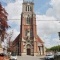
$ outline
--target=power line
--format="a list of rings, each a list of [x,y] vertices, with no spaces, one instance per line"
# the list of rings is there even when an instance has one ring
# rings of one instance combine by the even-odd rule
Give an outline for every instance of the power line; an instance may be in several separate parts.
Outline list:
[[[60,20],[34,20],[37,21],[60,21]],[[8,21],[13,20],[17,20],[15,21],[20,20],[22,19],[8,19]]]

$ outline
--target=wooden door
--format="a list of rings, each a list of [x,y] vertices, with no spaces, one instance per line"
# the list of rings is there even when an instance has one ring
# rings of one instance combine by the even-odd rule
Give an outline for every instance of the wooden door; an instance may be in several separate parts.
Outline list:
[[[31,49],[27,49],[27,55],[31,55]]]

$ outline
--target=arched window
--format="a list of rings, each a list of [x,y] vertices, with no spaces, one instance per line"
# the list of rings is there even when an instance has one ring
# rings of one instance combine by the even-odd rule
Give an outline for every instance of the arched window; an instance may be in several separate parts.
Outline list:
[[[29,30],[27,28],[25,31],[25,36],[28,36],[29,34]]]
[[[29,6],[28,4],[28,11],[30,11]]]
[[[30,11],[32,11],[31,5],[30,7]]]
[[[26,6],[26,11],[32,11],[32,9],[30,5]]]
[[[33,37],[33,32],[31,28],[30,33],[30,37]]]
[[[26,12],[27,10],[27,5],[26,7]]]
[[[28,6],[30,5],[26,6],[26,11],[30,11],[30,6]]]
[[[27,24],[30,24],[30,17],[27,17]]]
[[[25,32],[25,36],[27,36],[28,30],[26,28]]]

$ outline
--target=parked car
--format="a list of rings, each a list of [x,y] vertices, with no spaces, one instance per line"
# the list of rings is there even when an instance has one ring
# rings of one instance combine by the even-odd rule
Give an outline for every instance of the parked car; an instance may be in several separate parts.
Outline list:
[[[52,54],[48,54],[45,56],[45,60],[54,60],[54,55]]]
[[[10,56],[10,60],[17,60],[17,56]]]
[[[17,60],[17,56],[14,52],[12,55],[11,53],[10,60]]]
[[[55,54],[56,56],[60,56],[60,52],[56,52]]]
[[[54,56],[54,59],[56,60],[60,60],[60,52],[56,52]]]

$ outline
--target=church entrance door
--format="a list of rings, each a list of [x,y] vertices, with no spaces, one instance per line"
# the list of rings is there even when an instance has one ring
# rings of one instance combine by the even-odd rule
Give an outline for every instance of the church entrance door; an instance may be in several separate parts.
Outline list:
[[[27,55],[31,55],[31,49],[27,49]]]

